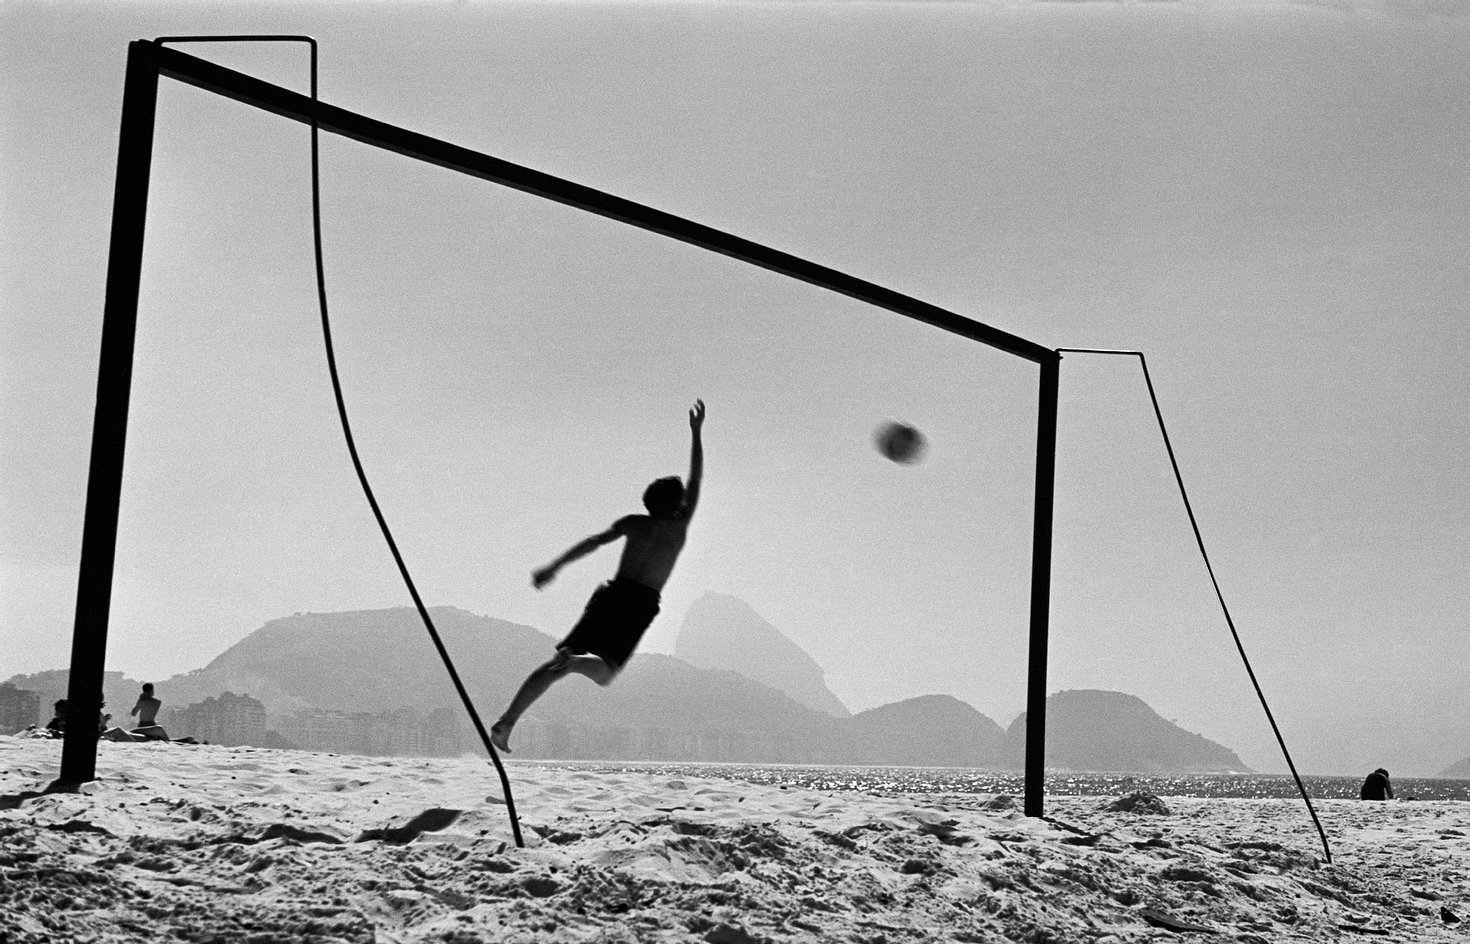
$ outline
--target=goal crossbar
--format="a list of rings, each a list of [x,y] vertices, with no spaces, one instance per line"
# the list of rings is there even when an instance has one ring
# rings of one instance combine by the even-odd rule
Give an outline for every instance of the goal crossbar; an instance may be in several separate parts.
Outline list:
[[[675,215],[451,143],[343,109],[164,46],[158,50],[160,74],[204,90],[307,124],[316,116],[317,126],[323,131],[655,232],[795,278],[910,317],[1038,363],[1060,357],[1047,347],[879,285]]]

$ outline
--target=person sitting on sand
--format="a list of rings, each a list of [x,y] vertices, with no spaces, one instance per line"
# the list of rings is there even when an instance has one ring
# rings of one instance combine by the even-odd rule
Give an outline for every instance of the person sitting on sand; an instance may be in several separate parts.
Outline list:
[[[109,726],[113,715],[102,710],[106,705],[105,701],[100,703],[99,714],[98,733],[99,739],[112,741],[129,742],[145,740],[141,737],[136,737],[125,729],[119,726]]]
[[[67,699],[59,699],[54,704],[54,717],[46,724],[46,730],[52,732],[54,737],[61,737],[65,734],[67,703]]]
[[[616,574],[593,592],[578,623],[556,647],[556,656],[530,673],[501,718],[491,727],[491,743],[502,752],[510,753],[509,736],[520,717],[553,683],[572,673],[583,674],[601,686],[609,685],[626,664],[642,636],[659,611],[660,594],[685,543],[692,516],[698,501],[702,477],[702,429],[706,407],[701,399],[688,413],[692,440],[688,483],[671,476],[651,482],[642,497],[649,514],[624,516],[605,531],[580,541],[550,564],[533,573],[533,586],[539,590],[552,581],[561,567],[621,538],[626,540]]]
[[[156,715],[162,703],[154,694],[154,687],[152,683],[143,683],[141,694],[129,714],[138,716],[138,724],[133,730],[133,734],[147,739],[164,740],[169,739],[164,729],[156,723]]]
[[[1360,798],[1364,800],[1371,800],[1380,801],[1392,799],[1394,796],[1388,772],[1385,768],[1378,768],[1367,776],[1360,790]]]

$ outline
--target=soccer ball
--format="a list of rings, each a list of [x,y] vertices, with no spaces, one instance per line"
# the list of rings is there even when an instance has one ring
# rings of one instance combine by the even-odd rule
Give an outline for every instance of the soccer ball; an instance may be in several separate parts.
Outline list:
[[[883,425],[875,432],[875,443],[879,451],[886,457],[894,462],[906,464],[916,462],[921,458],[925,445],[925,438],[914,426],[894,421]]]

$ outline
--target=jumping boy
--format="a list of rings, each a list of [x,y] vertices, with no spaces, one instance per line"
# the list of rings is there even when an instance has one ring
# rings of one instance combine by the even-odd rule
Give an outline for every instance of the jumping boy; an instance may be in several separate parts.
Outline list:
[[[617,539],[626,539],[615,577],[599,586],[590,598],[578,623],[556,647],[556,656],[529,674],[501,718],[491,727],[491,741],[498,750],[510,754],[509,737],[519,718],[553,683],[572,673],[582,674],[602,686],[609,685],[630,658],[641,637],[659,611],[660,594],[685,543],[691,518],[698,501],[703,465],[701,433],[706,411],[702,399],[688,412],[692,442],[687,484],[672,476],[656,480],[646,488],[642,501],[650,514],[624,516],[605,531],[582,540],[545,567],[533,572],[532,583],[539,590],[552,581],[562,567]]]

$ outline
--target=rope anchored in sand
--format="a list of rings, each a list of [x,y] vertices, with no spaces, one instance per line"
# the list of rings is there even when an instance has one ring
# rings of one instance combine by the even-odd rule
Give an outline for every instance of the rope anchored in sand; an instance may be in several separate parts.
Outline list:
[[[312,215],[316,282],[325,351],[340,424],[358,480],[415,606],[474,726],[499,775],[516,844],[523,848],[524,843],[507,774],[486,730],[415,585],[370,485],[356,447],[345,404],[332,341],[324,272],[321,215],[318,122],[314,112],[310,127]],[[313,37],[293,35],[232,35],[228,36],[187,36],[159,37],[154,41],[159,44],[191,42],[304,42],[310,50],[310,98],[314,106],[318,101],[317,43]]]

